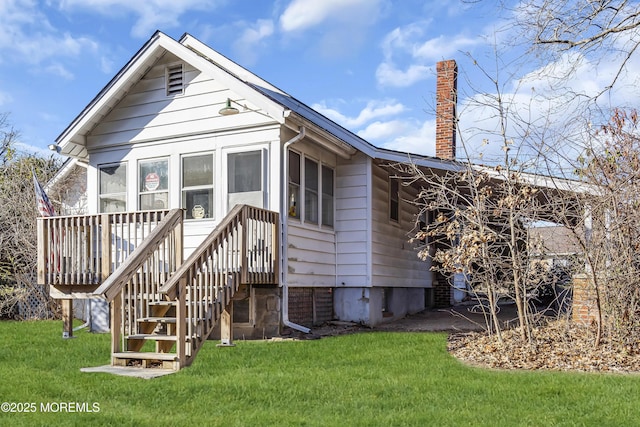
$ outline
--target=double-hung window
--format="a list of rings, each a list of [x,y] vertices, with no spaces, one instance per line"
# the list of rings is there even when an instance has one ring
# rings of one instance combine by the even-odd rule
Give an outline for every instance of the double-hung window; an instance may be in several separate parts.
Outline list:
[[[126,201],[127,163],[120,163],[111,165],[99,166],[99,212],[104,213],[119,212],[126,211],[127,207]]]
[[[213,167],[213,153],[187,156],[182,158],[182,207],[185,208],[185,219],[193,219],[214,218],[214,207],[213,198],[214,190]]]
[[[334,170],[330,167],[296,152],[290,151],[288,169],[288,216],[294,218],[303,218],[306,223],[332,227],[334,223]]]
[[[168,209],[169,205],[168,178],[168,158],[156,159],[140,161],[138,166],[139,172],[139,206],[141,210],[159,210]]]
[[[290,217],[299,218],[299,205],[301,181],[300,164],[300,154],[293,152],[289,152],[289,164],[288,171],[289,175],[288,194],[288,213]]]
[[[333,226],[334,220],[334,170],[324,165],[322,167],[322,225],[329,226]]]
[[[305,221],[311,223],[318,224],[318,209],[319,205],[318,200],[318,191],[319,187],[318,172],[318,163],[308,158],[305,158]]]

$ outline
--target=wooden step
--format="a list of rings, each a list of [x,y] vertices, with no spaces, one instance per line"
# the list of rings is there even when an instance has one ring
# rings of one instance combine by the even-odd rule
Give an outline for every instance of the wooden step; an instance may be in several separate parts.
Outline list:
[[[137,319],[137,322],[142,323],[153,323],[151,322],[160,323],[168,323],[175,324],[176,322],[176,318],[174,317],[147,317],[145,318],[141,318]]]
[[[138,365],[142,368],[166,368],[176,370],[180,369],[179,362],[179,358],[177,354],[173,353],[141,352],[127,351],[129,352],[122,352],[112,353],[112,365],[117,366],[134,366]]]
[[[153,306],[177,306],[177,301],[173,300],[171,301],[160,300],[162,301],[152,301],[148,303],[148,305]]]
[[[112,358],[123,359],[151,360],[170,361],[174,361],[178,360],[178,355],[174,353],[167,353],[145,352],[118,352],[112,354]]]
[[[140,339],[147,340],[168,341],[177,341],[177,337],[174,335],[168,335],[148,334],[133,334],[135,335],[131,335],[127,336],[127,339]],[[187,340],[188,342],[188,337]]]

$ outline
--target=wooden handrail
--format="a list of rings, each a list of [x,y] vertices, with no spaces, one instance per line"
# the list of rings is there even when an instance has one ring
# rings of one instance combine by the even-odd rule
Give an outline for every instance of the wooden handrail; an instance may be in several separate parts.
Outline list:
[[[167,294],[173,292],[175,287],[179,284],[180,280],[194,265],[207,249],[213,245],[219,239],[221,235],[236,218],[246,205],[236,205],[205,239],[191,254],[185,261],[168,280],[159,290],[160,293]]]
[[[182,222],[183,217],[183,213],[182,209],[172,209],[158,224],[129,257],[94,291],[94,295],[101,295],[108,301],[112,301],[122,290],[135,274],[158,248],[173,230],[177,224]]]

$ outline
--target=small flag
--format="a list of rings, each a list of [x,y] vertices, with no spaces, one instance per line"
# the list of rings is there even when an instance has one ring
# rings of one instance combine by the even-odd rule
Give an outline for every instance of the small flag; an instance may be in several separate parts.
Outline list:
[[[37,207],[39,213],[42,217],[46,217],[55,216],[55,211],[49,199],[41,185],[37,179],[34,171],[32,171],[33,175],[35,191]]]

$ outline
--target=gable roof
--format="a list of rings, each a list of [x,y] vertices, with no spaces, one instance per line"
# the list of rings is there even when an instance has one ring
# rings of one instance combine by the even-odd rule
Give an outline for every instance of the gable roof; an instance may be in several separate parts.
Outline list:
[[[353,154],[358,150],[373,158],[391,161],[407,161],[409,157],[420,165],[442,169],[456,169],[455,161],[437,159],[433,157],[417,155],[376,147],[352,132],[336,123],[283,91],[212,49],[189,34],[184,34],[178,42],[158,30],[107,84],[59,136],[56,141],[61,150],[61,154],[87,161],[86,137],[91,131],[127,94],[130,90],[154,65],[168,51],[202,71],[208,73],[235,92],[246,98],[251,98],[256,105],[276,121],[296,130],[300,126],[307,126],[312,132],[308,133],[329,137],[335,152],[347,157]]]
[[[272,118],[280,123],[284,123],[284,112],[281,106],[259,94],[256,98],[256,92],[236,76],[197,52],[179,43],[158,30],[129,61],[107,84],[61,134],[56,140],[61,150],[61,154],[80,159],[84,161],[88,160],[88,153],[86,149],[86,136],[127,94],[132,87],[143,77],[164,54],[168,52],[182,59],[200,70],[209,74],[220,81],[232,90],[244,96],[252,95],[253,101]]]

